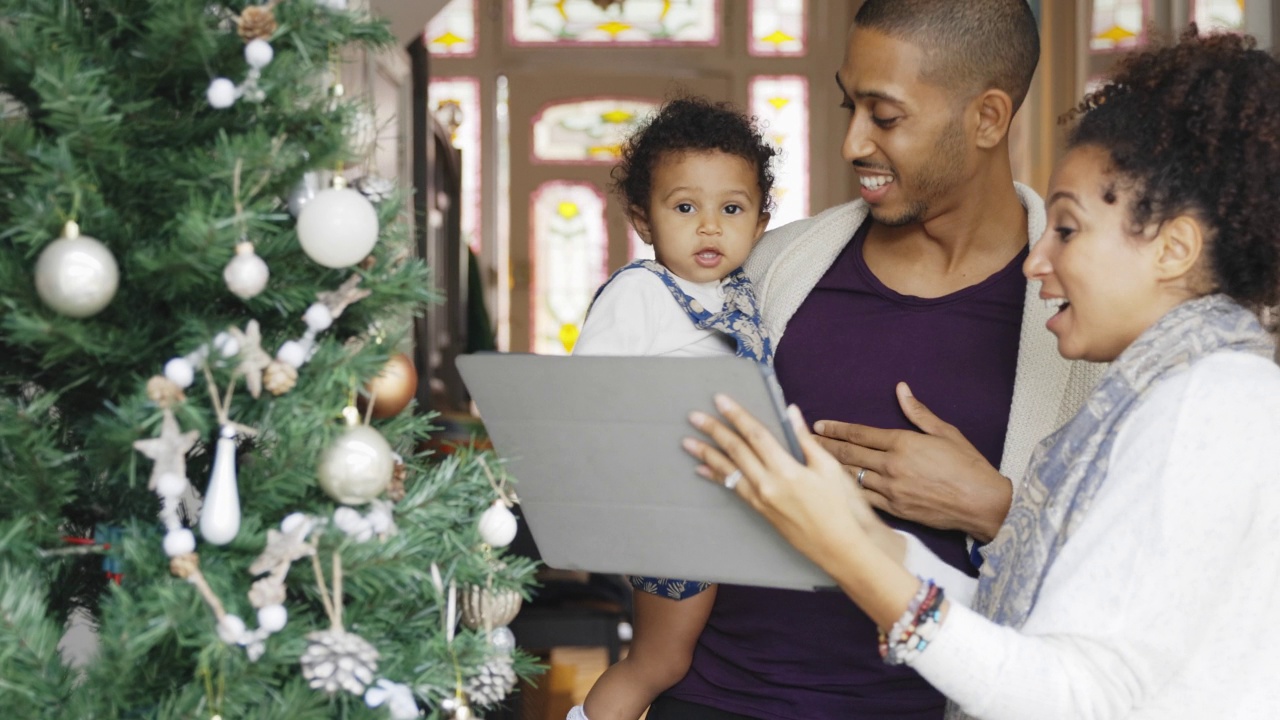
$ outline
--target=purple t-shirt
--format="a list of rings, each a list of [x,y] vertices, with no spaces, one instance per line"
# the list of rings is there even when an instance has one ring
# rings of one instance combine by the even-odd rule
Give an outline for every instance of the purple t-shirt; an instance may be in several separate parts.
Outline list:
[[[943,420],[956,426],[993,465],[999,466],[1011,404],[1026,283],[1020,271],[1025,249],[1002,270],[976,285],[937,299],[901,295],[882,284],[866,266],[862,250],[869,223],[864,223],[790,320],[775,358],[775,371],[788,401],[796,403],[810,422],[825,418],[885,428],[911,429],[897,402],[894,389],[897,381],[907,381],[915,395]],[[797,592],[721,584],[711,616],[699,640],[690,672],[668,695],[751,717],[794,720],[883,718],[933,720],[943,717],[945,698],[908,667],[886,665],[878,655],[876,625],[841,592]],[[945,561],[972,574],[962,532],[936,530],[886,517],[894,526],[912,532]]]

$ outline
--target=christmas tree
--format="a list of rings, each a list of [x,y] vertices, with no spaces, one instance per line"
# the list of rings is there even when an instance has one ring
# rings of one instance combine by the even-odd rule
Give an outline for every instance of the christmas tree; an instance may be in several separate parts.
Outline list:
[[[341,58],[354,47],[372,51],[391,42],[385,27],[340,0],[207,3],[201,0],[0,0],[0,492],[0,708],[12,718],[187,718],[468,717],[496,704],[532,666],[504,627],[527,592],[533,563],[503,554],[514,530],[510,482],[497,459],[466,449],[439,459],[422,451],[432,416],[411,404],[413,372],[399,353],[412,319],[431,298],[428,270],[414,256],[401,222],[405,200],[359,174],[366,158],[359,131],[370,110],[338,83]],[[87,655],[58,648],[72,614],[90,617],[97,648]],[[322,170],[335,176],[334,186],[311,196],[301,189]]]

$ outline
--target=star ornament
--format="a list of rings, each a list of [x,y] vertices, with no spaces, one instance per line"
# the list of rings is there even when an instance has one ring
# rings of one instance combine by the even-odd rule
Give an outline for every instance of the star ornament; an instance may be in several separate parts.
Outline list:
[[[199,431],[194,430],[182,433],[172,409],[164,408],[160,435],[156,438],[135,441],[133,445],[136,450],[154,461],[148,487],[155,491],[157,480],[164,475],[170,473],[186,477],[185,458],[188,452],[193,448],[199,437]]]
[[[271,362],[272,358],[261,346],[261,335],[259,323],[255,320],[250,320],[244,331],[234,327],[230,328],[228,332],[238,341],[240,349],[239,357],[240,361],[236,368],[236,372],[244,376],[247,387],[251,396],[256,399],[260,396],[263,386],[263,372]]]
[[[370,290],[357,288],[362,279],[360,275],[352,275],[335,291],[317,293],[316,297],[321,304],[325,305],[334,319],[338,318],[348,306],[370,295]]]

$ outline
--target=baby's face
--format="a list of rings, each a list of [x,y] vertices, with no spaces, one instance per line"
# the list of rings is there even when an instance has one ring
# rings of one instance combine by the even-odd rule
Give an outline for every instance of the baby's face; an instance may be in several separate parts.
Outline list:
[[[720,280],[743,264],[768,223],[769,215],[763,212],[756,168],[744,158],[718,151],[668,153],[660,159],[653,173],[650,202],[643,217],[635,216],[635,225],[642,238],[653,244],[657,261],[681,278],[698,283]]]

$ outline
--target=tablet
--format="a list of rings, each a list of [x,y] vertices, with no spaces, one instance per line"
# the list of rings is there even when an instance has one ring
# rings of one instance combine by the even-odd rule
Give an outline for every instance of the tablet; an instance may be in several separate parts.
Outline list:
[[[523,513],[544,562],[554,568],[795,589],[832,588],[834,581],[789,544],[737,495],[694,474],[698,462],[682,450],[681,439],[698,433],[686,420],[690,411],[700,410],[716,416],[712,396],[721,392],[735,399],[799,457],[771,370],[748,359],[735,357],[685,358],[599,356],[560,357],[523,354],[482,353],[457,358],[457,366],[497,453],[503,458],[516,481]]]

